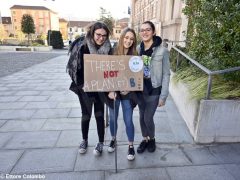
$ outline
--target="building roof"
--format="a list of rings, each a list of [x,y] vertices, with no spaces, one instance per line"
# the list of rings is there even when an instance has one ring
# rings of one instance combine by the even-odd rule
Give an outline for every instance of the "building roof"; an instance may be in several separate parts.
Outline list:
[[[63,18],[59,18],[59,22],[69,22]]]
[[[128,23],[130,19],[131,18],[123,18],[118,20],[119,24],[121,22],[127,22]]]
[[[68,24],[69,27],[85,27],[92,23],[94,21],[69,21]]]
[[[2,24],[12,24],[11,19],[11,17],[2,17]]]
[[[128,18],[124,18],[117,20],[116,25],[116,26],[120,26],[122,30],[123,29],[125,28],[128,27],[128,23],[130,19]]]
[[[24,9],[39,10],[51,10],[43,6],[28,6],[18,5],[14,5],[9,9]]]

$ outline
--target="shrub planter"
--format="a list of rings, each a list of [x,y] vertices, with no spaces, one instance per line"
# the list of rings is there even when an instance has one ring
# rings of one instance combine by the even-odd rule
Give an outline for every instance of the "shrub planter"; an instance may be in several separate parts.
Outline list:
[[[19,51],[33,51],[33,47],[16,47],[16,49],[14,50]]]
[[[32,48],[34,48],[34,51],[51,51],[53,49],[52,46],[37,46]]]
[[[240,142],[240,100],[205,100],[203,99],[199,102],[196,100],[188,98],[190,97],[189,90],[185,84],[181,82],[174,83],[171,79],[170,86],[170,93],[179,111],[187,125],[187,126],[196,143],[203,143],[226,142]]]

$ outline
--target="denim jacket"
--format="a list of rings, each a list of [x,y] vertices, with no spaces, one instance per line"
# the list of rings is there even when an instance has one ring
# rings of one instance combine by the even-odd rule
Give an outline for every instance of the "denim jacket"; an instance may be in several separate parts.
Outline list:
[[[161,100],[166,101],[167,97],[169,93],[169,88],[170,74],[170,70],[169,53],[168,49],[160,45],[161,46],[153,47],[153,52],[151,56],[150,69],[151,78],[152,86],[155,88],[162,86],[160,97]],[[140,53],[140,46],[137,47],[138,53]]]

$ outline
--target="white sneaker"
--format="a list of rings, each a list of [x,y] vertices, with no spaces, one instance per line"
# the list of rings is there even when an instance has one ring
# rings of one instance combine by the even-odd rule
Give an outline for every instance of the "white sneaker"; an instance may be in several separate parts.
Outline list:
[[[79,153],[82,154],[86,153],[88,145],[88,141],[83,140],[80,145],[79,148]]]
[[[115,151],[116,140],[115,142],[115,140],[111,140],[109,145],[108,148],[108,152],[111,153]]]
[[[127,158],[130,162],[131,161],[135,159],[135,151],[133,146],[129,146]]]

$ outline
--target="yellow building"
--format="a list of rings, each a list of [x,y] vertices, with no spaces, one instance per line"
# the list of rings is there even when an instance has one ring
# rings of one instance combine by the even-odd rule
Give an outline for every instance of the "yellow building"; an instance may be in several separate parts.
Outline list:
[[[124,28],[128,27],[129,22],[129,18],[123,18],[121,19],[116,21],[114,25],[113,30],[112,39],[117,40],[119,40],[121,33]]]
[[[31,15],[34,21],[35,27],[35,37],[39,37],[47,34],[48,30],[59,30],[59,21],[58,14],[43,6],[29,6],[15,5],[10,8],[11,12],[14,35],[17,38],[22,38],[23,34],[21,30],[21,23],[22,17],[24,14],[28,14]]]
[[[61,32],[63,40],[68,40],[68,21],[64,20],[66,19],[60,18],[59,21],[60,32]]]
[[[1,38],[3,39],[10,38],[8,37],[13,36],[13,30],[12,26],[11,17],[1,17],[1,22],[0,24],[1,28],[0,32],[1,30],[0,34],[1,32]]]

